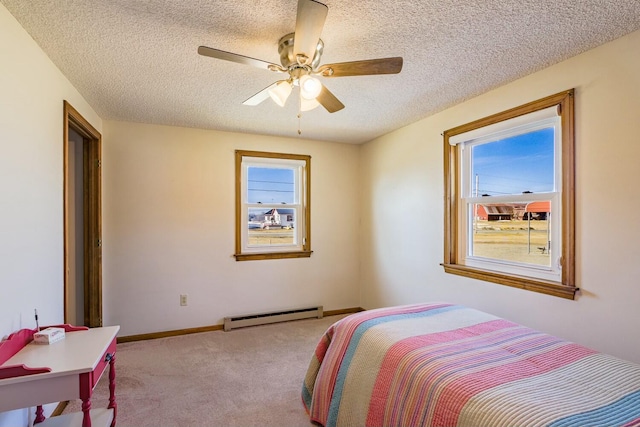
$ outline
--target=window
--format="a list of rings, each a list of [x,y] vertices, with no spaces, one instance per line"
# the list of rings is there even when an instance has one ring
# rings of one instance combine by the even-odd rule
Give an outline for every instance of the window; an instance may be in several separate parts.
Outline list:
[[[237,261],[248,260],[308,257],[311,255],[310,244],[310,156],[237,150],[236,155],[236,251],[235,256]]]
[[[573,90],[569,90],[444,132],[445,176],[445,250],[443,267],[445,272],[572,299],[577,289],[574,285],[574,171]]]

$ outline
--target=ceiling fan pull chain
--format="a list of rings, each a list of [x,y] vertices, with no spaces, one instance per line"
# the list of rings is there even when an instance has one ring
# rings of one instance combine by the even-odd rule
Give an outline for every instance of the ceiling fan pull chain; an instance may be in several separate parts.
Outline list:
[[[298,120],[298,135],[301,135],[301,118],[302,114],[301,107],[302,101],[300,95],[298,98],[298,112],[297,116]]]

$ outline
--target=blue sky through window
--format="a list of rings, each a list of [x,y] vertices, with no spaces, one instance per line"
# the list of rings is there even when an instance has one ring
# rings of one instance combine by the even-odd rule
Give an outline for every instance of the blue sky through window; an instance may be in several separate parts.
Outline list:
[[[294,189],[294,170],[285,168],[248,167],[248,192],[247,199],[248,203],[291,204],[294,203],[295,192]]]
[[[526,191],[537,192],[550,192],[554,190],[554,129],[551,127],[472,147],[472,196],[485,194],[492,195],[519,194]],[[476,174],[478,186],[476,194]]]

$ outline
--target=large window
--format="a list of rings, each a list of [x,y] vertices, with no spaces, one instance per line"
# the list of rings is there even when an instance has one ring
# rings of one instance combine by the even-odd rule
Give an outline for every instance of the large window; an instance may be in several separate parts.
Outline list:
[[[236,260],[246,260],[305,257],[310,256],[310,156],[248,151],[236,151]]]
[[[446,272],[573,299],[576,290],[574,283],[574,193],[573,89],[444,132],[445,151],[445,259],[443,265]]]

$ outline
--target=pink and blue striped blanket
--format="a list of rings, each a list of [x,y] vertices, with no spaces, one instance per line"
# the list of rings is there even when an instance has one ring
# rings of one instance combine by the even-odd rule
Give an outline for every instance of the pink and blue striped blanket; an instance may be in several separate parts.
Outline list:
[[[331,326],[318,343],[303,385],[302,398],[311,420],[324,426],[528,426],[640,426],[640,366],[464,306],[437,303],[396,307],[366,311],[345,317]]]

